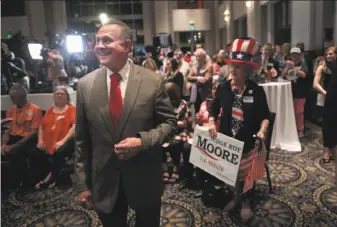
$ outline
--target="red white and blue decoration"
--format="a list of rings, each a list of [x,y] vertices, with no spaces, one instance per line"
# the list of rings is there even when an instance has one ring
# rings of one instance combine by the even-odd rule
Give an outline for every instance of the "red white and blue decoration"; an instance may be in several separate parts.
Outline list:
[[[226,64],[227,63],[243,63],[252,65],[254,69],[255,70],[259,69],[260,65],[252,61],[252,58],[258,53],[259,49],[259,43],[254,39],[248,37],[246,38],[241,38],[235,39],[230,47],[230,59],[225,59]]]

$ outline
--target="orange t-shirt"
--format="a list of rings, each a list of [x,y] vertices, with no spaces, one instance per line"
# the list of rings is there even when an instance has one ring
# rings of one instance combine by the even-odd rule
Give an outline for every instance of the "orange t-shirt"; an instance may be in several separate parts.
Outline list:
[[[11,118],[14,120],[8,125],[10,125],[10,129],[9,131],[11,135],[24,137],[29,135],[30,134],[32,130],[37,129],[40,125],[42,117],[42,113],[41,109],[37,106],[33,104],[29,103],[26,103],[22,108],[18,108],[16,105],[12,107],[8,110],[6,114],[6,118]]]
[[[42,120],[41,125],[43,132],[42,138],[45,145],[46,149],[50,154],[54,154],[54,147],[55,143],[63,139],[67,134],[70,129],[75,123],[76,111],[76,107],[73,105],[69,105],[67,110],[61,113],[54,113],[53,111],[53,107],[49,108],[46,112]]]

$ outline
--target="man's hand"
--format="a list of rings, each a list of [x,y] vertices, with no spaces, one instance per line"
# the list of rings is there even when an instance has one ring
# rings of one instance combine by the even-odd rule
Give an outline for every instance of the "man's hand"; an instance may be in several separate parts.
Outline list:
[[[43,141],[39,141],[37,145],[37,148],[41,150],[45,150],[45,143]]]
[[[6,124],[14,120],[12,119],[14,118],[6,118],[1,120],[1,124]]]
[[[274,67],[273,69],[272,67],[271,71],[271,75],[272,77],[276,77],[278,73],[277,72]]]
[[[5,155],[6,153],[8,148],[6,148],[10,145],[5,145],[5,144],[1,146],[1,151],[2,155]]]
[[[115,152],[118,158],[123,160],[127,160],[131,158],[140,152],[142,148],[142,143],[140,138],[126,138],[126,139],[115,145]]]
[[[184,121],[178,121],[177,124],[179,128],[186,128],[187,125],[186,124]]]
[[[205,83],[206,81],[206,79],[204,77],[200,79],[199,82],[201,83]]]
[[[19,147],[18,145],[14,144],[12,145],[5,145],[2,147],[2,151],[5,153],[11,153],[12,152]]]
[[[93,207],[92,203],[91,198],[92,195],[90,191],[84,191],[80,193],[75,199],[77,201],[85,208],[88,209],[92,209]]]
[[[54,146],[55,151],[56,150],[63,146],[65,144],[62,140],[57,142],[56,142]]]

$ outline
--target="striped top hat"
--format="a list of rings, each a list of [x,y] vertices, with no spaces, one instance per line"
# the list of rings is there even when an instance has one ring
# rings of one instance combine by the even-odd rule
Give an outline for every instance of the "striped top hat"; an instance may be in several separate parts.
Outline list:
[[[247,37],[243,38],[239,38],[234,40],[230,47],[230,58],[225,60],[226,63],[243,63],[252,65],[254,70],[258,70],[260,66],[257,63],[252,61],[253,57],[257,54],[259,50],[259,46],[258,42],[254,39]]]

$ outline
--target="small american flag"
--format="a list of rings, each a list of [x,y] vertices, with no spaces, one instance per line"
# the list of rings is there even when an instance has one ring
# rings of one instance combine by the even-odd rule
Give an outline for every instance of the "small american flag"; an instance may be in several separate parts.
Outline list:
[[[254,149],[261,149],[254,153],[254,159],[253,157],[252,163],[245,178],[243,193],[244,193],[252,189],[254,185],[255,180],[263,178],[265,175],[265,163],[267,155],[267,151],[265,145],[263,141],[261,141],[261,146],[258,146]]]

